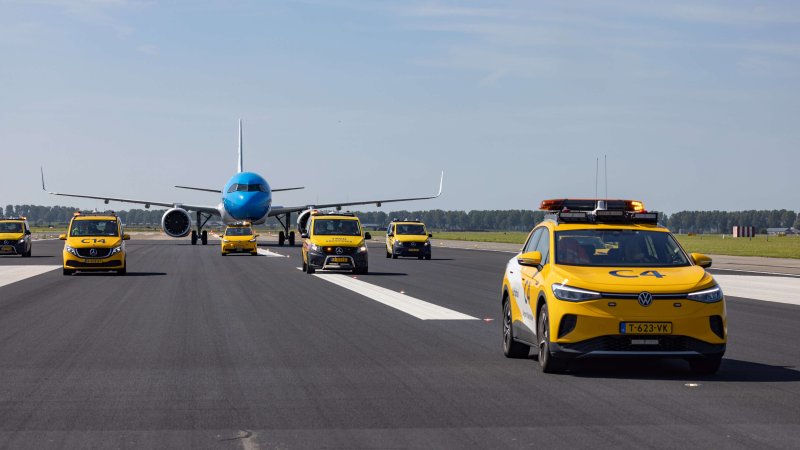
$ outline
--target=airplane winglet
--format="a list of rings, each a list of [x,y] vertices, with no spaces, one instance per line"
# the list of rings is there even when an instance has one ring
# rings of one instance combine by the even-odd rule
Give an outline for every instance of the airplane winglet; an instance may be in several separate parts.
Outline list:
[[[437,198],[441,195],[443,190],[443,186],[444,170],[442,170],[441,175],[439,188],[438,192],[436,196]]]
[[[44,167],[40,166],[41,178],[42,188],[46,193],[47,191],[45,187],[45,184],[43,172],[43,168]]]

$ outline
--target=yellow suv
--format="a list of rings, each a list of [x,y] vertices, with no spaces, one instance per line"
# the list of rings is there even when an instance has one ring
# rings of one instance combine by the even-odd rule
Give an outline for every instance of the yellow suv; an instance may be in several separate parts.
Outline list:
[[[726,348],[727,329],[726,308],[723,292],[705,268],[711,266],[711,259],[699,253],[687,254],[668,230],[658,225],[658,213],[646,213],[642,202],[623,200],[587,200],[563,199],[542,201],[542,209],[551,213],[532,230],[521,252],[508,262],[503,280],[501,300],[503,315],[503,348],[505,356],[514,358],[527,357],[531,346],[537,348],[540,368],[548,373],[565,371],[573,359],[615,356],[678,358],[688,360],[693,373],[712,374],[717,371]]]
[[[129,240],[130,236],[124,233],[122,222],[114,213],[81,213],[77,212],[70,221],[67,234],[63,234],[58,237],[66,241],[63,252],[63,275],[71,275],[77,271],[114,271],[120,275],[125,275],[127,270],[125,240]]]
[[[396,259],[400,256],[416,257],[422,259],[431,260],[431,245],[429,240],[432,236],[427,230],[424,223],[418,220],[412,221],[407,220],[399,221],[395,219],[388,226],[386,238],[386,258],[391,258]]]
[[[226,230],[221,238],[221,255],[225,256],[230,253],[248,253],[251,255],[257,255],[257,234],[255,234],[249,222],[242,222],[227,226]]]
[[[32,252],[31,233],[29,225],[25,217],[13,218],[0,219],[0,255],[19,255],[23,257],[30,257]]]
[[[372,238],[369,232],[364,233],[358,217],[351,213],[323,213],[312,210],[306,229],[300,231],[303,239],[302,254],[304,271],[309,274],[313,274],[317,269],[330,269],[351,270],[356,274],[368,274],[368,249],[365,241]]]

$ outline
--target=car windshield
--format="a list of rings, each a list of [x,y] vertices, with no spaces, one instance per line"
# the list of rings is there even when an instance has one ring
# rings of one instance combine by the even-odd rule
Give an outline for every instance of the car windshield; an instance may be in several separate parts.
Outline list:
[[[624,229],[620,230],[606,229],[596,229],[594,230],[579,230],[557,231],[555,246],[557,264],[584,266],[643,267],[673,267],[690,265],[687,257],[670,233],[653,231]]]
[[[360,236],[361,232],[359,224],[357,220],[341,219],[318,219],[314,221],[314,226],[313,231],[315,235],[335,235],[356,236]]]
[[[4,222],[0,224],[0,233],[22,233],[22,223],[16,222]]]
[[[401,235],[424,235],[426,234],[424,226],[419,224],[398,224],[396,227],[396,234]]]
[[[232,227],[227,229],[225,235],[228,236],[248,236],[253,234],[251,228],[247,227]]]
[[[70,232],[70,236],[118,236],[117,220],[73,220]]]

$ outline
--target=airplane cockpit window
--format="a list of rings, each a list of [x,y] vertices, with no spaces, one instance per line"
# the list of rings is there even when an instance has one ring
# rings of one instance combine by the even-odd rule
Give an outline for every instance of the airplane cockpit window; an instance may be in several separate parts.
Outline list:
[[[266,187],[262,184],[236,184],[232,186],[232,190],[235,186],[235,191],[242,192],[267,192]]]
[[[230,193],[231,193],[238,190],[238,184],[235,183],[231,185],[227,192]]]

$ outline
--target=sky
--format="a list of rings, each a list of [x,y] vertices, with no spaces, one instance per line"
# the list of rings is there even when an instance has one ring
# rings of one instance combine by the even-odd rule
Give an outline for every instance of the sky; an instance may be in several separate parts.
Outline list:
[[[274,193],[274,204],[284,206],[435,194],[441,169],[445,171],[444,194],[437,200],[386,205],[381,209],[536,209],[543,198],[595,196],[597,159],[601,163],[600,196],[606,196],[602,160],[608,160],[608,197],[642,199],[649,209],[671,212],[686,210],[800,209],[800,3],[793,1],[646,1],[638,0],[546,1],[322,1],[0,0],[0,204],[68,205],[85,208],[104,207],[100,202],[50,196],[41,190],[39,171],[43,166],[48,190],[216,206],[218,195],[177,189],[176,184],[219,189],[236,170],[237,120],[244,121],[245,169],[263,174],[273,188],[305,186],[306,190]],[[111,203],[117,209],[136,207]]]

